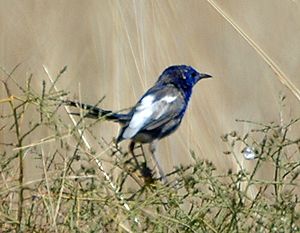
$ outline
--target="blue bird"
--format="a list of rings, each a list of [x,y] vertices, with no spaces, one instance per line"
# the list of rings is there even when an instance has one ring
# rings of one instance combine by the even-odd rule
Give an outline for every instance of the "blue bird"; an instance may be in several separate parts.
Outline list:
[[[127,139],[131,140],[129,148],[133,155],[134,143],[150,143],[150,150],[158,166],[159,172],[163,173],[155,157],[156,145],[158,141],[174,132],[179,126],[186,111],[192,92],[193,87],[199,80],[212,77],[210,74],[200,73],[190,66],[184,65],[174,65],[165,69],[156,82],[140,99],[137,103],[128,113],[124,114],[117,113],[99,108],[94,106],[68,100],[64,103],[71,106],[80,107],[88,111],[85,117],[94,118],[104,117],[108,120],[111,120],[120,123],[122,127],[116,141],[118,143]]]

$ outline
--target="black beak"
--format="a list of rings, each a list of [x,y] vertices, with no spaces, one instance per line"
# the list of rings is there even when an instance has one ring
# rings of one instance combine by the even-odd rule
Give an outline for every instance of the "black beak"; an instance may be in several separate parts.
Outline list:
[[[201,79],[206,78],[211,78],[212,76],[208,74],[202,73],[200,73],[200,77]]]

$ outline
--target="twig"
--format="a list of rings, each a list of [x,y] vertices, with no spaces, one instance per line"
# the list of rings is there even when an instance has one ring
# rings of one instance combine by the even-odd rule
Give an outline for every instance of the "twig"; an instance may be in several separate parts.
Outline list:
[[[17,213],[18,223],[17,232],[21,232],[22,230],[23,209],[24,199],[24,190],[23,186],[24,176],[23,155],[23,150],[21,150],[16,154],[18,155],[19,163],[19,175],[18,180],[20,188],[19,187],[18,194],[18,209]],[[13,101],[9,101],[9,104],[11,109],[13,113],[14,122],[14,126],[16,131],[17,146],[20,147],[22,146],[22,139],[20,131],[19,119],[17,109],[18,108],[14,106]],[[18,66],[16,66],[11,73],[7,74],[8,76],[7,80],[6,81],[2,81],[4,85],[8,98],[11,98],[12,95],[8,86],[7,81],[9,79]]]
[[[101,161],[99,159],[95,158],[95,161],[99,169],[100,170],[104,177],[111,187],[116,197],[122,204],[126,210],[130,212],[132,210],[131,209],[125,200],[123,196],[118,190],[116,186],[112,180],[109,175],[105,170],[103,166]],[[82,135],[82,139],[87,149],[88,148],[90,151],[91,147],[86,137],[85,136],[83,131],[79,129],[77,129],[79,135]],[[58,89],[55,84],[46,66],[44,65],[43,64],[43,68],[53,86],[54,90],[58,92]],[[72,122],[75,127],[77,124],[77,123],[74,117],[71,113],[71,112],[67,106],[64,106],[64,108]],[[120,226],[125,230],[128,231],[128,228],[122,224],[120,222]],[[139,224],[139,221],[137,217],[135,217],[135,222]],[[60,99],[62,100],[61,96]]]

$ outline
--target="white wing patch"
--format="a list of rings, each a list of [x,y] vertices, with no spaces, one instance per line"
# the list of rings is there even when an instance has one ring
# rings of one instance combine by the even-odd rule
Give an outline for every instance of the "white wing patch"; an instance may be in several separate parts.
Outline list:
[[[178,96],[166,96],[159,101],[167,101],[165,102],[170,103],[174,101],[177,97]]]
[[[147,96],[145,96],[142,100],[139,106],[137,107],[135,112],[128,126],[124,132],[122,136],[124,139],[128,139],[134,137],[141,128],[145,125],[148,120],[153,114],[157,109],[162,102],[170,103],[174,101],[177,97],[178,96],[166,96],[154,102],[153,102],[155,97],[151,95]],[[163,115],[167,108],[163,108],[160,112],[155,118],[156,119]]]
[[[160,100],[156,102],[158,106],[159,103],[167,102],[168,104],[174,101],[177,97],[178,96],[166,96]],[[161,109],[159,109],[159,113],[155,118],[156,120],[160,118],[165,112],[166,110],[167,112],[168,106],[164,104],[163,105],[162,107],[161,105],[156,107]]]

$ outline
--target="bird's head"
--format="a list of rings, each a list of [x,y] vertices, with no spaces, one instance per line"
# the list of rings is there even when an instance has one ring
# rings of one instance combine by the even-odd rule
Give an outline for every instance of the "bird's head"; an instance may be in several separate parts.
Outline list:
[[[192,67],[191,66],[183,65],[173,65],[175,66],[171,66],[164,70],[164,71],[157,81],[160,83],[165,83],[163,84],[171,83],[179,85],[185,87],[193,87],[199,80],[212,77],[211,75],[203,73],[200,73]]]

